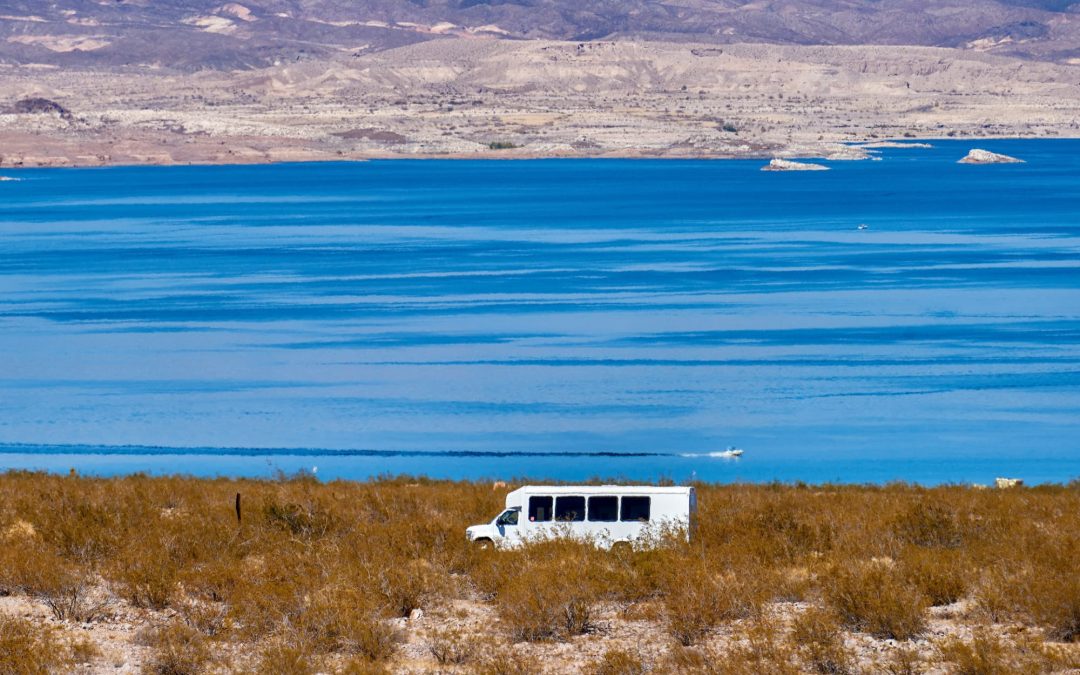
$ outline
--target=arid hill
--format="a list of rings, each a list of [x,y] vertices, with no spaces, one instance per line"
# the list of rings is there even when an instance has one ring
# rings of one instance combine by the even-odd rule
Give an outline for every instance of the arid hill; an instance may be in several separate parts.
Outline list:
[[[653,42],[573,42],[494,40],[434,40],[383,51],[227,72],[180,73],[155,69],[95,70],[68,68],[0,68],[0,166],[98,165],[124,163],[252,162],[353,159],[381,157],[486,157],[615,156],[643,157],[866,157],[865,152],[845,144],[893,138],[1080,136],[1080,67],[943,48],[686,44]]]
[[[109,67],[147,66],[181,70],[259,68],[278,63],[372,52],[430,40],[467,39],[619,40],[712,43],[757,42],[800,45],[909,45],[951,47],[1064,62],[1080,59],[1080,3],[1069,0],[838,0],[414,0],[168,0],[117,0],[103,3],[90,0],[0,0],[0,63]]]

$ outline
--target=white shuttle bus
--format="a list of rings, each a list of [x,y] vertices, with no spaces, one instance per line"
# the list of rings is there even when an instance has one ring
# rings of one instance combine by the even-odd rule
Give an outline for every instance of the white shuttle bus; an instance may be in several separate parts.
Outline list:
[[[527,485],[511,492],[506,496],[505,510],[490,523],[468,527],[465,534],[470,541],[502,548],[512,548],[528,542],[554,537],[567,536],[590,541],[603,548],[610,548],[617,544],[641,545],[647,543],[648,535],[675,532],[689,539],[697,506],[694,487],[610,486],[551,486]]]

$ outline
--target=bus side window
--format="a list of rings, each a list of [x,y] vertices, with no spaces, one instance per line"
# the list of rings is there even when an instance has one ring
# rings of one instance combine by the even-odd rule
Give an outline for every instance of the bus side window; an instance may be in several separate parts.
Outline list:
[[[584,496],[561,496],[556,499],[556,520],[565,522],[580,521],[585,521],[585,511],[586,501]]]
[[[613,522],[618,520],[618,497],[614,496],[592,496],[588,498],[588,520],[592,522]]]
[[[553,498],[549,496],[531,496],[529,500],[528,516],[530,522],[543,522],[551,520],[553,511],[552,506]]]
[[[621,508],[620,521],[643,522],[647,522],[650,518],[650,511],[651,501],[650,497],[632,496],[624,496],[621,500]]]

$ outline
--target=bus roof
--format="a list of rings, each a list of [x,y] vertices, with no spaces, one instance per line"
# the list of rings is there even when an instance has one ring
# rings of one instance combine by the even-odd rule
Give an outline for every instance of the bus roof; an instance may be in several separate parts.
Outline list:
[[[508,496],[518,492],[534,494],[567,495],[614,495],[629,494],[636,495],[659,494],[687,494],[693,491],[694,487],[682,486],[665,486],[661,487],[648,485],[526,485],[509,493]]]

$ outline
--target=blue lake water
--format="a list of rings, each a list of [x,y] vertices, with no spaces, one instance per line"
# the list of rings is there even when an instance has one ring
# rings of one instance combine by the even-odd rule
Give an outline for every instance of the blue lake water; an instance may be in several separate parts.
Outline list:
[[[294,165],[0,171],[21,180],[0,184],[0,466],[109,474],[131,472],[254,475],[316,467],[325,478],[405,473],[435,476],[745,480],[987,482],[1000,475],[1061,482],[1080,476],[1080,140],[936,142],[933,149],[885,149],[882,161],[830,162],[829,172],[765,173],[761,161],[591,160],[495,161],[393,161]],[[1024,157],[1022,165],[964,166],[954,163],[974,146]],[[707,456],[731,444],[746,449],[739,461]]]

